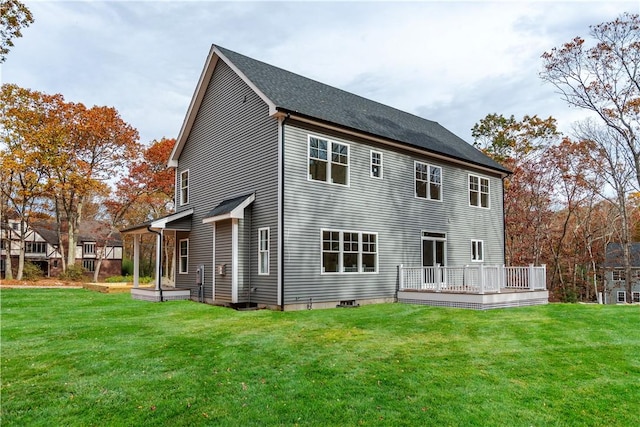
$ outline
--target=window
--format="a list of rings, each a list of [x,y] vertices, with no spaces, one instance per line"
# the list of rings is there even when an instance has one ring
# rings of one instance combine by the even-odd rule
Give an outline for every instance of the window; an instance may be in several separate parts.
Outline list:
[[[622,291],[618,291],[617,294],[617,303],[625,303],[626,301],[626,292]]]
[[[419,162],[415,162],[415,197],[433,200],[441,200],[442,169],[440,167],[434,166]]]
[[[484,254],[483,241],[479,240],[472,240],[471,243],[471,260],[475,262],[480,262],[484,261]]]
[[[270,244],[269,237],[270,239],[270,232],[269,228],[260,228],[258,231],[258,275],[269,275]]]
[[[46,253],[46,243],[44,242],[32,242],[28,241],[26,242],[25,243],[25,253],[28,254],[42,254]]]
[[[480,177],[473,175],[469,175],[469,202],[471,206],[473,206],[485,208],[489,208],[489,179]]]
[[[188,274],[188,265],[189,239],[183,239],[179,241],[179,254],[180,258],[179,267],[179,274]]]
[[[91,255],[95,255],[96,243],[92,242],[93,243],[84,243],[83,246],[83,250],[84,256]]]
[[[632,302],[635,303],[640,303],[640,292],[632,292]]]
[[[343,185],[348,185],[349,168],[349,147],[348,145],[323,139],[317,137],[309,136],[308,149],[308,176],[309,180],[321,181]]]
[[[615,281],[625,281],[625,271],[623,270],[613,270],[612,273],[612,280]]]
[[[373,233],[369,233],[345,231],[321,230],[322,248],[322,273],[373,273],[377,272],[377,234]]]
[[[180,173],[180,205],[184,205],[189,203],[189,170],[185,170]]]
[[[382,164],[382,152],[372,151],[370,153],[370,176],[374,178],[382,178],[383,167]]]
[[[83,262],[83,269],[89,272],[94,272],[95,270],[95,260],[93,259],[84,259]]]

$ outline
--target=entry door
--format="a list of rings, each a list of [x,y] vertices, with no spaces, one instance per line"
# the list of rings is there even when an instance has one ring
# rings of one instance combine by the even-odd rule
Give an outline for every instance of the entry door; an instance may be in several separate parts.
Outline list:
[[[423,267],[433,267],[437,265],[444,266],[446,261],[446,234],[442,233],[422,232],[422,263]],[[435,277],[433,277],[433,270],[425,268],[424,271],[424,279],[425,283],[435,283]]]

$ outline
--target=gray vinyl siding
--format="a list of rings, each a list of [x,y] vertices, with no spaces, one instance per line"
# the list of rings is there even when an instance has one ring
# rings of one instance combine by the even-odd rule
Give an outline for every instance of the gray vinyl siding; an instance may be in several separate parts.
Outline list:
[[[232,224],[231,220],[216,222],[216,228],[215,237],[216,241],[215,256],[215,265],[226,265],[226,275],[221,275],[214,271],[215,277],[215,301],[224,303],[228,303],[232,302],[232,276],[231,272],[232,258],[232,236],[231,232],[232,228]]]
[[[284,292],[285,304],[295,304],[311,299],[317,302],[353,299],[388,298],[395,296],[398,265],[421,266],[421,232],[425,230],[447,234],[447,265],[471,265],[471,239],[483,240],[485,253],[484,264],[504,264],[503,243],[502,182],[499,176],[462,168],[458,165],[441,161],[416,153],[317,129],[298,123],[288,122],[285,131],[284,248]],[[378,273],[321,274],[321,242],[320,231],[324,229],[378,233]],[[349,145],[349,187],[307,180],[307,138],[309,133]],[[415,198],[414,181],[414,164],[415,160],[442,167],[442,202]],[[468,176],[470,172],[490,179],[490,210],[469,206]],[[383,179],[370,178],[370,149],[383,152]]]
[[[255,200],[250,208],[251,214],[241,239],[251,238],[251,246],[256,244],[257,228],[270,227],[273,236],[277,233],[278,191],[278,121],[268,115],[268,107],[223,61],[219,60],[212,76],[188,138],[181,153],[176,171],[177,181],[181,171],[189,169],[189,203],[178,207],[178,211],[194,208],[194,213],[191,221],[189,275],[177,275],[177,287],[194,286],[196,266],[202,264],[206,266],[205,295],[211,297],[213,262],[212,255],[213,251],[212,242],[213,225],[202,222],[207,213],[224,200],[241,195],[255,192]],[[250,270],[243,270],[242,281],[258,288],[258,293],[251,298],[265,304],[277,304],[277,275],[276,264],[272,265],[272,274],[268,276],[257,276],[257,250],[254,246],[249,250],[243,250],[249,257]],[[277,241],[272,238],[273,252],[277,250]],[[231,267],[230,259],[226,277],[230,279]],[[216,292],[219,285],[216,279]],[[179,180],[176,186],[179,192]]]

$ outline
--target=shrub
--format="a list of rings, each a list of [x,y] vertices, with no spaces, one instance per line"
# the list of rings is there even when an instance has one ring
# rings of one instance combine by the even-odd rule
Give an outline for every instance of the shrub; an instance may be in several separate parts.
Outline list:
[[[39,279],[43,277],[43,272],[39,266],[30,262],[25,261],[23,269],[23,276],[22,276],[24,280],[30,280],[30,281]]]
[[[66,271],[60,274],[60,278],[64,280],[75,281],[73,282],[83,281],[85,278],[85,270],[80,266],[75,264],[67,266]]]
[[[133,273],[133,261],[129,259],[123,259],[122,262],[122,266],[121,270],[122,276],[131,276]]]
[[[125,275],[123,276],[112,276],[105,279],[106,284],[107,283],[118,283],[125,282],[129,283],[133,282],[133,276],[129,275]],[[153,282],[152,281],[152,277],[146,276],[142,277],[139,277],[139,282],[144,284]]]

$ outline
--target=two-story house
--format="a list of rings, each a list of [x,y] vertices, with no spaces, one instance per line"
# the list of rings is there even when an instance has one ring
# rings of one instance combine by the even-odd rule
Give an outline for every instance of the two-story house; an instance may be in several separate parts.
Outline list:
[[[504,265],[503,180],[509,171],[437,123],[318,82],[214,45],[207,59],[168,165],[176,170],[176,214],[124,230],[123,234],[170,233],[176,240],[176,294],[165,292],[164,299],[184,297],[230,306],[256,305],[282,309],[333,307],[398,300],[405,265],[419,268],[422,284],[436,283],[440,292],[447,274],[440,270],[435,281],[426,279],[428,267]],[[134,297],[156,300],[160,290],[157,283],[153,296],[134,288]],[[548,300],[538,294],[530,303],[544,303]]]
[[[636,303],[640,303],[640,242],[630,244],[629,249],[631,269],[631,277],[627,278],[626,272],[624,266],[624,252],[621,243],[608,243],[605,248],[604,281],[604,303],[613,304]],[[627,291],[627,284],[629,279],[631,283],[631,294],[629,295]]]

